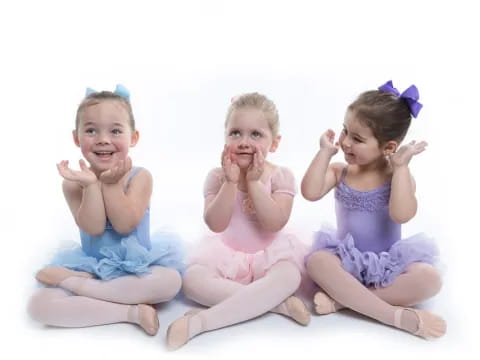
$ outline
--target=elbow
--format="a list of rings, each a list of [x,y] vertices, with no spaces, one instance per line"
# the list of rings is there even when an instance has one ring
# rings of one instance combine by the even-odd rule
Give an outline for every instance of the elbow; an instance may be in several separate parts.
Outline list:
[[[309,201],[316,201],[322,198],[322,195],[315,192],[310,189],[304,184],[302,182],[301,189],[301,193],[304,198]]]
[[[132,215],[129,220],[129,221],[112,223],[112,225],[115,231],[121,234],[128,234],[135,230],[135,229],[140,223],[143,217],[144,216],[140,216],[138,214]]]
[[[311,193],[307,190],[302,187],[301,189],[301,193],[304,198],[309,201],[316,201],[320,199],[320,197],[316,196],[315,195]]]
[[[395,222],[395,223],[402,224],[406,223],[412,219],[414,217],[415,213],[416,212],[411,213],[407,213],[399,214],[392,212],[391,211],[390,216],[391,220]]]
[[[392,216],[390,216],[393,222],[397,223],[398,224],[403,224],[409,221],[410,219],[411,218],[407,218]]]
[[[281,220],[281,221],[269,223],[262,223],[262,229],[269,232],[278,232],[283,229],[288,221],[288,218],[284,219]]]
[[[132,232],[135,228],[135,226],[121,225],[120,226],[118,225],[113,226],[113,223],[112,225],[113,227],[116,232],[120,234],[128,234]]]
[[[305,194],[302,191],[302,196],[307,200],[312,202],[316,201],[320,199],[320,197],[313,196]]]
[[[99,224],[85,224],[77,218],[75,221],[78,227],[84,231],[88,234],[92,236],[99,236],[105,232],[105,228],[106,224],[105,223]]]
[[[274,232],[279,232],[284,226],[283,224],[281,225],[277,225],[263,226],[264,230],[269,232],[276,233]]]
[[[220,226],[215,224],[211,224],[207,223],[208,228],[212,231],[216,233],[220,233],[226,230],[226,226]]]
[[[89,234],[93,236],[99,236],[103,234],[105,230],[105,228],[100,229],[100,228],[98,229],[93,229],[85,231]]]
[[[216,233],[219,233],[225,231],[228,225],[229,224],[221,224],[210,219],[209,218],[209,217],[205,215],[204,218],[204,220],[210,230]]]
[[[128,234],[135,230],[135,229],[139,224],[141,222],[129,222],[131,223],[115,224],[116,225],[112,224],[112,225],[115,231],[121,234]]]

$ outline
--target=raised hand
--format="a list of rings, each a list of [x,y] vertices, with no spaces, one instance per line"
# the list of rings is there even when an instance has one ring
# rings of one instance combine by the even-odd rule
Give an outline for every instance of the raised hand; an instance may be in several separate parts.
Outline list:
[[[254,150],[253,159],[247,170],[246,179],[248,181],[256,181],[260,179],[263,173],[264,169],[265,160],[262,153],[255,146]]]
[[[240,169],[236,161],[235,156],[227,145],[225,145],[222,154],[221,162],[225,177],[228,182],[237,183],[239,182],[240,174]]]
[[[83,160],[79,160],[80,171],[70,169],[68,160],[64,160],[57,164],[57,168],[61,176],[65,179],[71,181],[77,182],[83,187],[96,183],[98,179],[96,175],[87,166]]]
[[[338,151],[339,150],[339,146],[338,142],[334,144],[335,136],[335,132],[331,129],[329,129],[321,135],[319,143],[320,143],[320,148],[321,150],[325,150],[331,153],[331,155],[335,155]]]
[[[407,144],[400,147],[397,152],[394,153],[389,156],[390,163],[394,169],[404,166],[408,166],[409,163],[413,156],[419,154],[425,150],[428,144],[424,141],[416,142],[417,141],[412,141]]]
[[[99,179],[102,183],[107,184],[115,184],[119,182],[132,168],[132,161],[130,157],[128,157],[124,160],[120,160],[116,165],[100,174]]]

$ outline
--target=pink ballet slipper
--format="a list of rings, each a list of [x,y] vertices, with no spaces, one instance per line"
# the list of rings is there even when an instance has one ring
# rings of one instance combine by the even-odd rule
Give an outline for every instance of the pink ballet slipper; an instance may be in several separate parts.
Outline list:
[[[38,281],[46,285],[56,286],[60,283],[67,278],[72,276],[88,278],[94,278],[94,275],[87,272],[71,270],[65,267],[59,266],[50,266],[52,267],[47,267],[37,272],[36,276],[35,276]]]
[[[152,336],[156,335],[158,331],[159,327],[159,322],[158,317],[156,311],[152,306],[145,304],[139,304],[138,309],[139,325],[143,328],[146,333]]]
[[[315,309],[316,313],[320,315],[324,315],[332,313],[338,311],[335,307],[335,301],[326,294],[320,291],[315,294],[313,301],[315,305]]]
[[[414,312],[418,319],[418,329],[413,334],[427,339],[438,338],[442,336],[446,333],[446,324],[445,320],[438,316],[427,311],[410,308],[400,308],[395,311],[394,318],[394,324],[396,328],[401,328],[401,321],[402,315],[405,310]]]
[[[285,300],[285,305],[289,316],[298,323],[305,326],[309,324],[311,317],[311,315],[307,308],[301,299],[295,296],[291,296]]]

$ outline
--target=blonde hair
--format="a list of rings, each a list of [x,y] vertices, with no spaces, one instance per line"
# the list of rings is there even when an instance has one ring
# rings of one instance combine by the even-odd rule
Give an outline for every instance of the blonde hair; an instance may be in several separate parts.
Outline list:
[[[273,136],[274,137],[278,136],[279,130],[279,118],[278,111],[273,101],[268,98],[264,95],[255,92],[253,93],[246,93],[232,99],[232,102],[228,109],[225,122],[225,128],[227,128],[229,119],[233,111],[240,109],[247,108],[251,108],[260,110],[264,113]]]
[[[124,97],[112,92],[108,91],[100,91],[102,92],[97,92],[87,95],[80,104],[77,110],[76,115],[75,126],[75,130],[78,130],[79,125],[80,121],[80,114],[86,107],[97,104],[105,100],[113,100],[118,102],[123,105],[129,116],[129,124],[132,131],[135,131],[135,120],[133,114],[132,108],[130,102]]]

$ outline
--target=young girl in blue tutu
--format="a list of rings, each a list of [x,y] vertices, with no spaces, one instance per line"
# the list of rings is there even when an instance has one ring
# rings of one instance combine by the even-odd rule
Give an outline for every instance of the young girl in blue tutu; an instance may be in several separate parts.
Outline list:
[[[146,168],[134,167],[127,151],[138,143],[139,133],[136,129],[128,91],[119,84],[114,92],[107,91],[97,92],[90,89],[78,108],[73,138],[88,164],[80,159],[80,171],[72,170],[65,160],[56,165],[63,180],[63,190],[67,203],[80,230],[81,246],[59,252],[49,266],[38,272],[36,276],[38,281],[49,286],[38,289],[29,302],[29,312],[32,318],[44,324],[63,327],[79,327],[122,322],[138,324],[150,335],[155,335],[159,327],[156,310],[150,305],[171,300],[181,288],[182,255],[179,240],[175,235],[163,233],[150,238],[149,221],[149,206],[152,189],[152,176]]]
[[[316,233],[311,253],[307,257],[307,272],[322,290],[314,296],[315,310],[320,314],[331,313],[345,307],[387,324],[425,338],[441,337],[446,332],[446,323],[442,318],[428,311],[410,308],[438,293],[441,287],[441,279],[433,265],[438,252],[432,241],[423,234],[417,234],[408,238],[401,239],[401,224],[410,220],[416,214],[415,182],[409,169],[409,163],[413,157],[425,150],[427,143],[414,141],[399,147],[408,130],[412,115],[416,117],[422,106],[418,101],[418,89],[413,85],[401,94],[393,86],[390,80],[377,90],[364,92],[348,107],[343,124],[343,130],[337,142],[333,130],[328,130],[320,137],[320,148],[303,178],[302,193],[305,198],[312,201],[319,200],[335,187],[337,230],[323,229]],[[340,148],[344,152],[346,164],[329,162]]]

